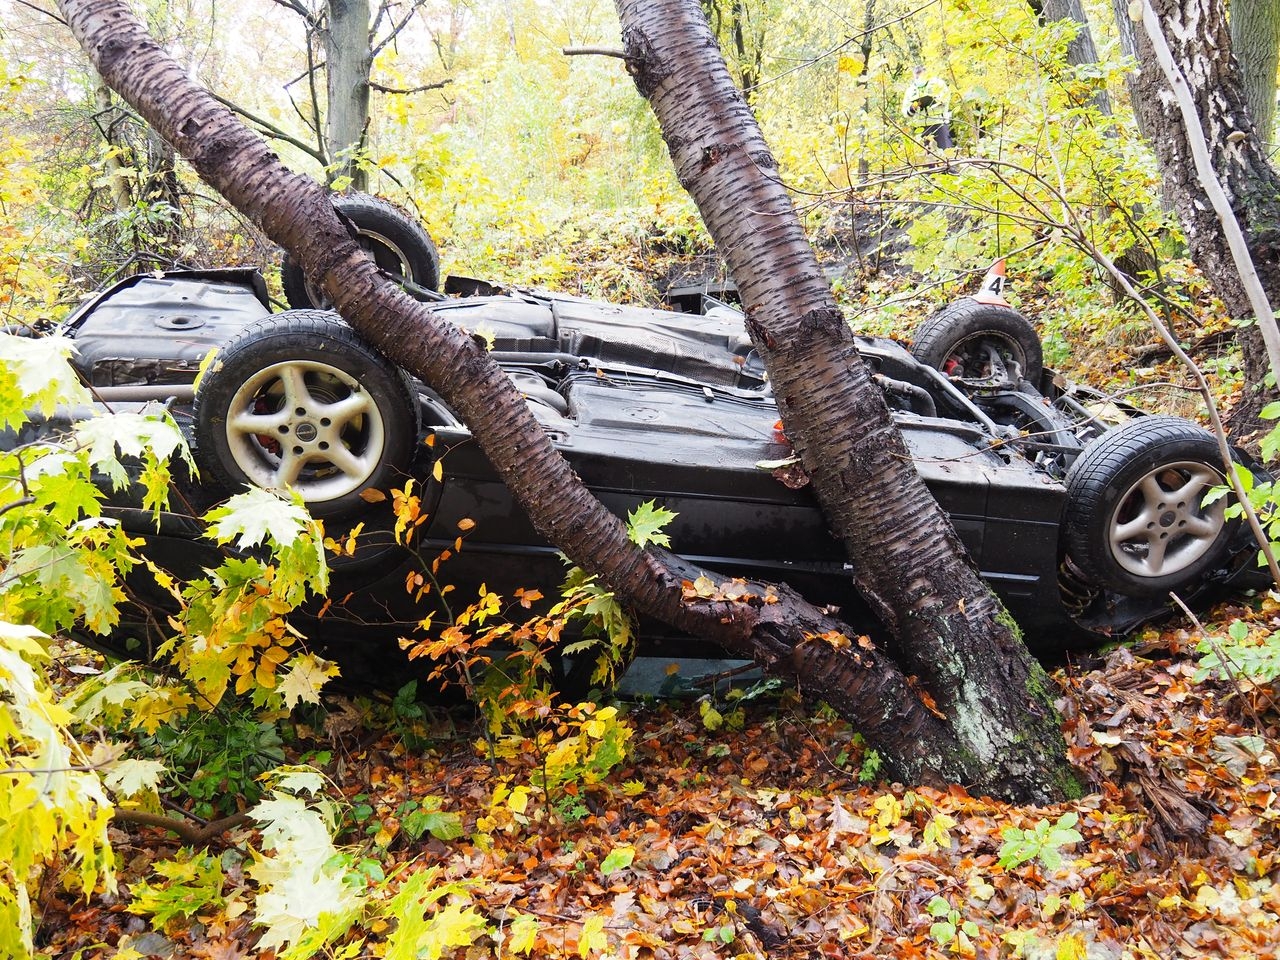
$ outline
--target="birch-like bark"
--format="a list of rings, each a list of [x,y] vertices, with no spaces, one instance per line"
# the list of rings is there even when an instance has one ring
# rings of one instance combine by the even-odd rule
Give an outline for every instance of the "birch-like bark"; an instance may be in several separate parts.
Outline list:
[[[750,110],[734,87],[703,14],[694,0],[617,0],[629,71],[658,118],[681,184],[690,192],[743,297],[749,333],[765,361],[788,437],[796,448],[835,534],[844,544],[858,588],[894,633],[896,653],[905,670],[921,677],[964,746],[980,763],[1002,763],[1026,776],[1065,784],[1072,782],[1047,683],[1000,604],[969,561],[950,522],[922,481],[862,358],[778,176],[776,164]]]
[[[1209,151],[1213,171],[1241,228],[1261,286],[1271,303],[1280,303],[1280,176],[1270,164],[1248,108],[1231,47],[1226,15],[1221,0],[1151,0],[1152,10],[1190,92]],[[1143,117],[1143,129],[1159,132],[1150,141],[1164,181],[1164,195],[1177,214],[1193,260],[1212,284],[1231,318],[1254,318],[1254,309],[1215,209],[1197,172],[1195,159],[1176,97],[1144,30],[1138,29],[1136,39],[1140,69],[1133,98],[1134,112]],[[1246,383],[1242,399],[1228,419],[1238,440],[1271,426],[1257,416],[1265,403],[1280,396],[1264,383],[1270,368],[1263,338],[1256,324],[1240,331],[1239,337]]]
[[[321,186],[286,170],[263,141],[236,121],[154,43],[121,0],[61,0],[61,10],[104,78],[189,159],[197,172],[325,284],[324,288],[351,325],[394,361],[430,384],[470,426],[479,444],[542,534],[638,609],[756,660],[775,674],[799,677],[805,689],[828,700],[884,752],[894,775],[910,781],[955,782],[1022,802],[1060,799],[1075,784],[1038,674],[1032,674],[1025,651],[999,619],[995,601],[957,554],[958,543],[938,509],[927,498],[902,501],[887,495],[900,481],[924,490],[852,346],[837,312],[819,304],[824,295],[795,244],[776,260],[780,277],[819,299],[792,323],[782,369],[803,369],[811,352],[826,359],[815,379],[789,377],[780,383],[784,414],[792,423],[816,415],[801,444],[809,454],[833,419],[855,423],[830,432],[840,455],[855,457],[848,473],[834,479],[864,511],[868,500],[856,488],[879,463],[898,461],[894,479],[874,482],[873,522],[861,549],[886,551],[886,556],[861,564],[863,575],[881,573],[900,583],[872,596],[903,600],[895,619],[904,638],[939,629],[969,641],[974,630],[994,630],[996,642],[964,649],[956,662],[930,664],[927,651],[917,650],[913,662],[926,679],[942,677],[967,690],[946,698],[947,723],[925,706],[902,671],[880,652],[856,644],[841,649],[812,638],[828,631],[854,632],[782,587],[780,604],[684,603],[680,584],[702,572],[678,558],[631,544],[621,523],[594,499],[555,450],[507,377],[476,341],[383,279],[336,217]],[[772,209],[776,200],[729,190],[758,226],[757,208]],[[766,313],[769,322],[796,304],[784,295]],[[834,336],[834,348],[803,343],[804,333]],[[883,443],[888,454],[864,465],[855,458]],[[751,282],[749,303],[774,285]],[[699,40],[715,49],[700,14]],[[753,327],[768,334],[769,327],[753,316]],[[825,396],[824,385],[851,397]],[[866,432],[850,445],[849,432]],[[721,59],[718,76],[729,82]],[[906,555],[914,564],[894,566]]]

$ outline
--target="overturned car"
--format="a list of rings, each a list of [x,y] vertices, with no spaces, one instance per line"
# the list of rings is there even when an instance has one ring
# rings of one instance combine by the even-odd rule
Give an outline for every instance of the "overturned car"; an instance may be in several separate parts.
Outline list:
[[[296,623],[313,647],[339,662],[347,681],[398,686],[406,677],[395,639],[423,613],[400,610],[406,573],[418,560],[393,542],[389,509],[366,496],[415,478],[429,521],[422,529],[422,550],[453,545],[463,519],[476,524],[445,574],[463,596],[477,588],[554,590],[565,570],[556,550],[540,538],[457,417],[433,392],[369,348],[286,264],[286,288],[296,309],[274,313],[261,275],[245,268],[130,277],[81,305],[58,328],[76,343],[79,370],[101,399],[113,405],[167,401],[190,438],[200,472],[156,523],[151,513],[119,498],[108,512],[145,541],[148,558],[180,575],[192,575],[220,558],[193,515],[247,484],[295,488],[330,528],[366,523],[354,554],[334,562],[332,595],[351,595],[352,615],[304,616]],[[997,296],[957,300],[922,324],[910,349],[890,339],[867,337],[858,341],[926,483],[952,520],[975,563],[1018,621],[1032,649],[1049,652],[1119,634],[1165,613],[1170,590],[1193,600],[1259,583],[1249,536],[1204,497],[1223,477],[1214,438],[1190,421],[1144,413],[1066,383],[1044,367],[1035,328]],[[624,307],[536,291],[498,291],[474,281],[456,281],[437,294],[438,261],[426,235],[364,199],[355,217],[380,264],[465,329],[482,333],[552,441],[598,498],[620,515],[651,499],[678,514],[668,531],[675,551],[710,569],[789,583],[815,602],[840,606],[844,620],[875,633],[874,621],[850,585],[849,568],[810,491],[781,484],[766,466],[789,456],[770,386],[736,309],[716,302],[703,315]],[[135,608],[112,635],[93,642],[113,652],[138,656],[160,643],[144,583],[134,588]],[[671,655],[692,651],[691,642],[654,629],[653,640]],[[215,348],[219,358],[193,387],[200,361]],[[1122,421],[1112,426],[1098,418],[1104,408]]]

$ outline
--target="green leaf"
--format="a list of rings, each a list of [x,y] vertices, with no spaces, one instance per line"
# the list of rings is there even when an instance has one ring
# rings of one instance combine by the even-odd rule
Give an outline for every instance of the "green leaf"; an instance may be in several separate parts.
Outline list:
[[[630,866],[635,858],[635,849],[631,846],[621,846],[613,849],[605,858],[600,866],[600,873],[606,877]]]
[[[37,505],[46,511],[52,519],[65,526],[69,526],[80,518],[100,515],[103,494],[82,471],[68,469],[62,472],[45,475],[32,485],[32,492]]]
[[[132,913],[151,916],[153,924],[157,929],[162,929],[172,920],[182,917],[189,917],[206,908],[221,908],[225,902],[222,895],[223,875],[220,861],[206,852],[192,858],[156,862],[153,868],[163,882],[134,884],[131,891],[132,897],[127,909]]]
[[[224,505],[208,512],[204,518],[210,523],[209,535],[220,544],[235,542],[236,546],[245,549],[260,545],[269,540],[277,546],[291,545],[305,534],[314,532],[313,524],[305,508],[298,502],[256,487],[230,498]]]
[[[127,799],[145,791],[155,790],[166,768],[160,761],[147,759],[123,759],[115,762],[108,768],[103,777],[103,783],[119,797]]]
[[[699,709],[701,720],[705,729],[712,732],[718,729],[724,723],[724,716],[707,700],[702,700],[699,705]]]
[[[661,531],[678,516],[674,512],[656,506],[655,502],[650,500],[638,506],[628,516],[628,538],[638,546],[643,547],[652,544],[663,547],[670,547],[670,537]]]
[[[513,953],[531,954],[536,944],[537,936],[540,929],[540,924],[536,917],[526,914],[519,914],[508,924],[508,949]]]
[[[954,924],[948,921],[940,921],[930,925],[930,933],[933,939],[941,946],[945,946],[955,939],[956,930]]]
[[[437,839],[446,842],[454,840],[462,836],[464,832],[463,824],[460,814],[454,812],[432,811],[418,809],[407,815],[401,823],[402,829],[412,838],[416,840],[425,833],[429,833]]]

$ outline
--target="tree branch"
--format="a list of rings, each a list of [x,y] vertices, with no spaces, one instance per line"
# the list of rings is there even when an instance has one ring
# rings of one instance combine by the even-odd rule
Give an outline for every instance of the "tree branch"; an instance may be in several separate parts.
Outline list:
[[[313,29],[317,21],[314,12],[310,10],[297,0],[272,0],[277,4],[296,13],[306,21],[309,29]]]
[[[10,510],[34,504],[36,502],[34,497],[30,496],[26,496],[11,502],[0,507],[0,515],[2,515]],[[0,771],[1,774],[5,771]]]
[[[421,5],[421,2],[415,2],[402,20],[393,26],[387,36],[382,40],[376,43],[371,43],[370,56],[371,60],[399,35],[408,24]],[[382,14],[387,8],[383,6],[380,10],[371,33],[376,30],[378,22],[381,18]]]
[[[370,80],[368,84],[370,89],[384,94],[407,95],[441,88],[453,82],[452,78],[447,78],[440,81],[411,88],[405,89],[386,86]]]
[[[209,822],[202,827],[193,825],[184,820],[130,809],[116,808],[111,819],[116,823],[127,823],[164,829],[176,835],[185,845],[196,847],[207,845],[211,840],[227,831],[251,821],[247,814],[239,813]]]
[[[67,21],[54,12],[43,8],[26,0],[16,0],[20,5],[28,8],[37,13],[41,14],[62,25],[67,26]]]
[[[592,47],[567,47],[562,49],[562,54],[566,56],[586,56],[590,55],[611,57],[626,60],[638,59],[628,55],[625,51],[614,48]]]
[[[227,108],[262,128],[263,133],[268,136],[289,143],[324,165],[326,160],[322,152],[290,135],[268,121],[251,113],[233,102],[215,93],[209,92],[212,97]]]

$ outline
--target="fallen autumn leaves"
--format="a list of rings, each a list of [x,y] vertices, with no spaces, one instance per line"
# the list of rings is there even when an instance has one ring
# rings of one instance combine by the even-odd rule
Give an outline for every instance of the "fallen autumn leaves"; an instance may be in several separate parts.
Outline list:
[[[497,785],[525,782],[535,771],[530,753],[490,765],[467,739],[441,740],[417,754],[389,733],[372,744],[355,728],[335,738],[332,771],[347,797],[368,809],[344,841],[368,844],[388,875],[439,868],[438,882],[457,881],[463,897],[502,932],[504,919],[520,912],[539,920],[531,957],[701,957],[1271,957],[1280,949],[1280,889],[1273,884],[1278,836],[1276,737],[1280,716],[1266,691],[1191,683],[1194,665],[1185,655],[1146,661],[1120,649],[1090,671],[1061,674],[1074,757],[1093,777],[1098,789],[1079,803],[1044,809],[1010,807],[965,793],[860,785],[856,778],[862,748],[844,723],[776,706],[747,713],[740,728],[708,732],[695,708],[645,705],[631,710],[635,734],[631,759],[602,785],[579,787],[552,811],[536,795],[494,802]],[[50,956],[259,957],[240,893],[246,883],[231,853],[224,897],[238,909],[205,911],[158,934],[124,908],[128,899],[45,904],[44,947]],[[461,837],[410,839],[402,814],[424,796],[444,797],[442,809],[460,817]],[[165,837],[145,833],[121,845],[125,882],[147,879],[153,859],[173,853]],[[374,923],[351,956],[380,956],[386,925]],[[443,956],[499,956],[489,936]]]

